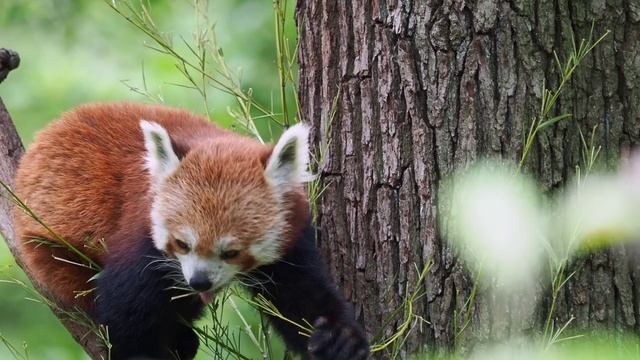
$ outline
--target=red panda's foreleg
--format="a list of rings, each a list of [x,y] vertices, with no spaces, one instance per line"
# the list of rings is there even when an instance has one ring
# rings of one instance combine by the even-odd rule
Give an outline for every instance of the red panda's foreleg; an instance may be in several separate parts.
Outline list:
[[[269,299],[285,317],[302,324],[304,319],[316,327],[310,338],[299,335],[299,328],[287,322],[273,318],[272,321],[289,348],[303,354],[310,355],[319,360],[353,360],[366,359],[369,352],[369,346],[362,327],[357,323],[350,305],[339,292],[327,273],[319,252],[315,245],[315,229],[310,224],[281,260],[273,264],[260,267],[250,274],[254,282],[261,283],[252,289]]]

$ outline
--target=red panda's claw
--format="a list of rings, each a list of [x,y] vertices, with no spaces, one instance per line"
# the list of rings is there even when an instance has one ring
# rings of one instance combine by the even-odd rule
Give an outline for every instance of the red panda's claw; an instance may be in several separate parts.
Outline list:
[[[310,339],[308,345],[308,350],[313,360],[363,360],[368,358],[369,352],[369,346],[363,331],[355,321],[343,322],[342,321],[332,322],[325,317],[321,317],[314,322],[315,330]]]
[[[322,316],[321,316],[313,324],[315,328],[319,328],[328,325],[328,320],[326,317]]]

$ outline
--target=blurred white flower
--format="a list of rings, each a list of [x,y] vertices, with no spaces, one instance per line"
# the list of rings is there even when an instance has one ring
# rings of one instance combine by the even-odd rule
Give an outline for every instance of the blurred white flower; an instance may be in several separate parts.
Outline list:
[[[621,185],[628,187],[630,194],[634,197],[636,201],[640,201],[640,148],[639,150],[634,151],[627,161],[623,165],[621,171],[621,181],[624,183]]]
[[[524,360],[554,360],[558,358],[550,352],[543,352],[540,348],[535,346],[532,342],[527,342],[526,339],[511,339],[505,343],[486,347],[487,348],[481,347],[473,352],[468,359],[471,360],[511,360],[515,359]]]
[[[533,183],[525,177],[516,174],[514,169],[490,163],[477,165],[467,171],[457,173],[440,195],[444,201],[450,200],[450,207],[447,214],[446,204],[440,208],[445,212],[443,220],[449,222],[445,225],[449,238],[467,263],[474,266],[486,276],[490,276],[509,289],[528,283],[536,277],[542,259],[543,249],[541,242],[545,232],[545,224],[539,210],[540,202],[539,193]]]
[[[640,239],[640,193],[633,182],[628,177],[611,175],[590,175],[585,181],[574,185],[566,195],[560,206],[560,215],[557,219],[557,225],[561,230],[561,237],[564,241],[568,241],[568,248],[572,250],[579,249],[590,249],[617,242]]]

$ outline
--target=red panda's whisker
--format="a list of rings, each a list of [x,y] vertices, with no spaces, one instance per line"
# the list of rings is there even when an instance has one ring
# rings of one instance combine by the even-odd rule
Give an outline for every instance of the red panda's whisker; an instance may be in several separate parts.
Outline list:
[[[267,279],[259,279],[249,274],[244,274],[238,277],[237,281],[241,284],[247,287],[254,289],[259,289],[264,292],[269,293],[269,292],[265,285],[271,283],[275,284],[272,278],[266,274],[260,271]]]
[[[244,276],[257,280],[257,278],[253,275],[251,274],[260,274],[260,275],[265,277],[266,278],[264,282],[263,280],[262,283],[269,283],[276,284],[276,283],[272,277],[272,276],[268,274],[263,271],[259,270],[255,269],[257,270],[253,270],[252,273],[246,274],[244,274]]]
[[[157,259],[150,262],[142,269],[142,272],[146,270],[148,268],[153,265],[152,269],[155,270],[163,268],[171,268],[176,270],[180,270],[180,264],[176,262],[172,261],[168,261],[167,259]]]
[[[170,280],[171,280],[175,283],[181,285],[187,285],[187,282],[183,275],[180,273],[181,274],[175,273],[177,274],[170,274],[165,276],[164,278]]]

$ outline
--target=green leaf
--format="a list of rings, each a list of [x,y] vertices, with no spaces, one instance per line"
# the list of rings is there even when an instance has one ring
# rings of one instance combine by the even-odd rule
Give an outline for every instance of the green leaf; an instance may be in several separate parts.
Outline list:
[[[540,130],[544,128],[552,125],[558,122],[567,118],[571,117],[571,114],[561,114],[563,115],[556,116],[545,121],[540,123],[538,126],[538,130]]]

